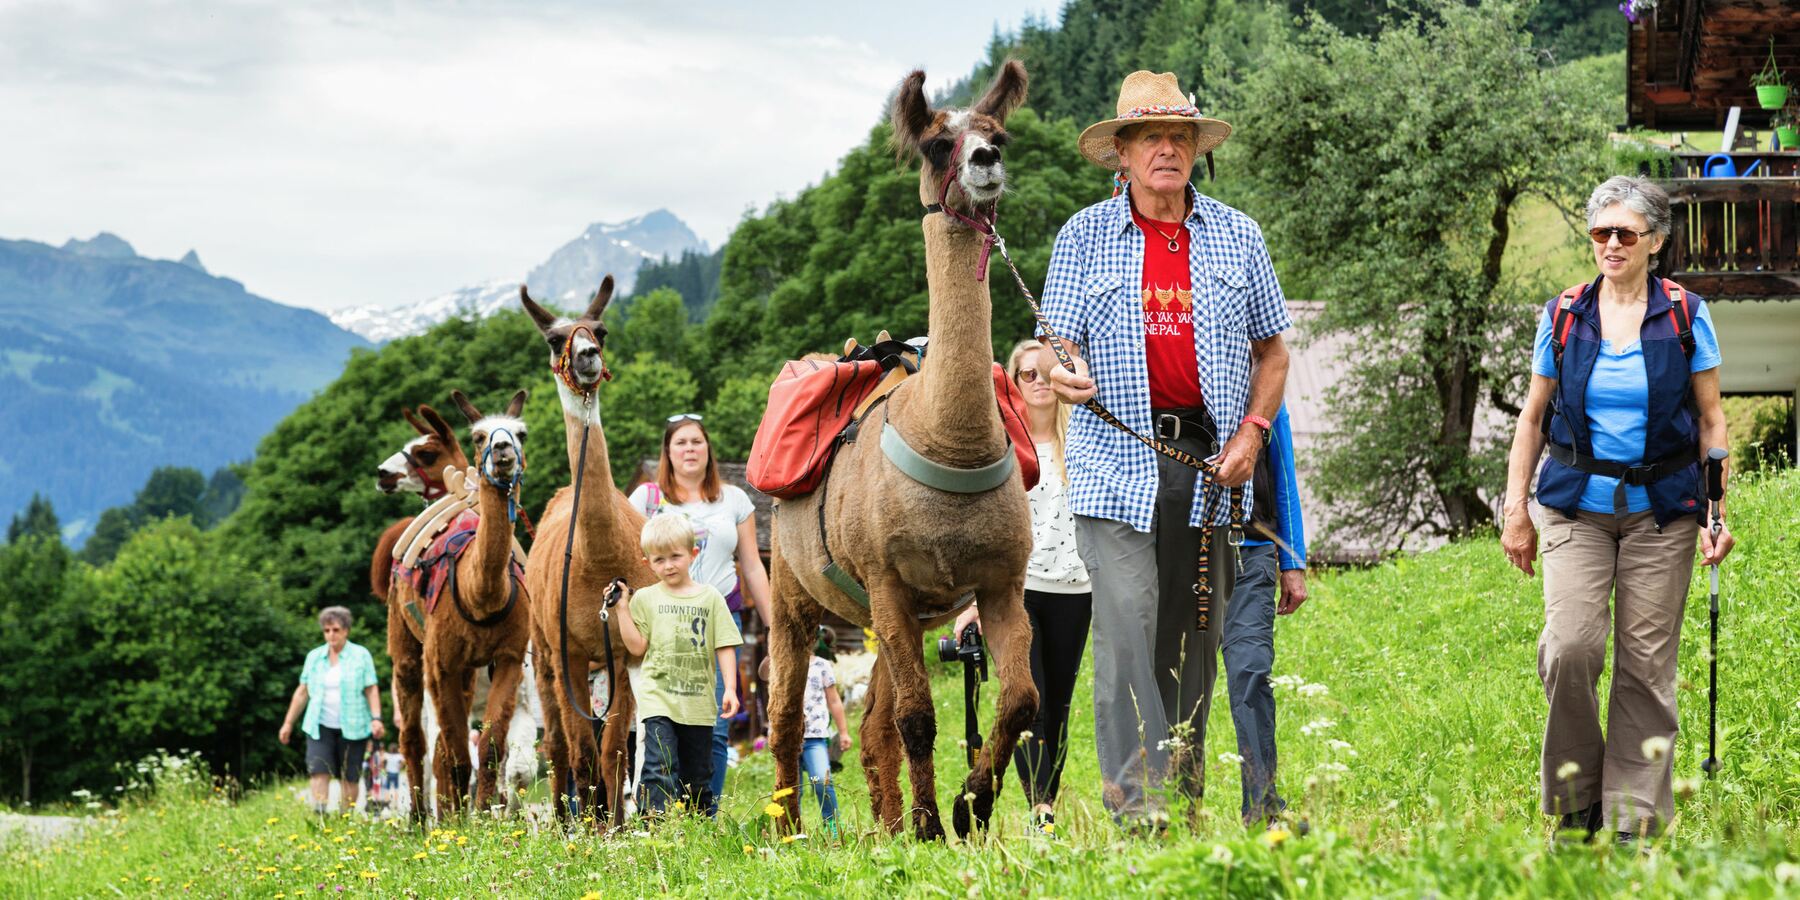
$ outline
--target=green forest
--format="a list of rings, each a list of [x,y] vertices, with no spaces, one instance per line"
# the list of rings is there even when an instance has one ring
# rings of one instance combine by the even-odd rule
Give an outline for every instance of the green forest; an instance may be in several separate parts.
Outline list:
[[[1076,210],[1107,197],[1111,178],[1075,153],[1080,127],[1110,114],[1119,81],[1134,68],[1175,71],[1207,111],[1237,125],[1204,189],[1261,221],[1288,296],[1327,300],[1324,329],[1352,335],[1371,351],[1339,388],[1344,427],[1319,460],[1319,492],[1335,511],[1378,509],[1441,514],[1455,534],[1489,525],[1481,494],[1499,487],[1500,447],[1477,445],[1427,385],[1451,377],[1463,392],[1501,404],[1520,393],[1532,312],[1556,278],[1509,264],[1523,243],[1562,247],[1574,231],[1528,234],[1511,226],[1527,203],[1570,208],[1614,165],[1606,134],[1621,117],[1623,22],[1608,4],[1337,0],[1305,10],[1263,0],[1070,0],[1059,20],[992,37],[988,59],[969,73],[930,73],[942,103],[968,97],[1005,58],[1022,58],[1031,73],[1029,104],[1007,121],[1009,189],[998,224],[1028,284],[1041,285],[1056,231]],[[88,551],[64,548],[49,505],[40,501],[16,518],[0,557],[0,688],[15,700],[0,708],[0,799],[33,801],[117,783],[113,764],[162,748],[200,749],[216,769],[242,779],[299,765],[273,738],[320,608],[345,604],[357,615],[351,639],[370,647],[385,675],[385,611],[368,587],[369,554],[381,529],[419,504],[375,491],[375,466],[413,435],[401,408],[429,403],[448,413],[453,387],[485,409],[528,389],[524,507],[534,515],[569,477],[560,412],[542,339],[523,313],[511,311],[355,352],[339,377],[272,429],[250,461],[207,478],[191,470],[158,471],[133,505],[109,512]],[[643,270],[638,293],[608,310],[608,362],[617,377],[600,394],[616,483],[634,481],[632,461],[654,456],[666,416],[701,411],[723,458],[747,454],[771,380],[784,360],[887,329],[902,338],[925,333],[927,303],[916,170],[895,156],[883,121],[820,182],[743,218],[718,254],[692,254]],[[1029,308],[995,280],[994,343],[1002,347],[1030,333]],[[1376,533],[1393,535],[1398,522],[1362,515]]]

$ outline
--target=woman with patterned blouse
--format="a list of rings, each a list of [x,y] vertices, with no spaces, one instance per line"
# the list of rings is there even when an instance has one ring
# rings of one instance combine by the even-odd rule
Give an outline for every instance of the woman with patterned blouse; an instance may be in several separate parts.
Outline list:
[[[384,736],[378,682],[372,658],[366,648],[347,640],[352,615],[345,607],[335,606],[322,610],[318,619],[326,642],[308,654],[278,737],[284,745],[290,741],[295,718],[305,709],[301,728],[307,737],[306,758],[314,812],[325,812],[331,779],[341,781],[340,809],[353,810],[358,800],[359,778],[370,737],[379,740]]]

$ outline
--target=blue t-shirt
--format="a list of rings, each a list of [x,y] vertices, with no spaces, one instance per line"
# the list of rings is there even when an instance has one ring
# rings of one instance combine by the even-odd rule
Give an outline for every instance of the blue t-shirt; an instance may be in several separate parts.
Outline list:
[[[1586,415],[1595,458],[1631,465],[1642,463],[1648,416],[1648,386],[1641,341],[1633,341],[1622,349],[1614,349],[1609,341],[1603,340],[1586,388]],[[1695,310],[1692,326],[1695,350],[1690,362],[1690,371],[1696,373],[1718,367],[1723,361],[1706,303],[1690,294]],[[1609,514],[1614,511],[1612,499],[1618,480],[1609,476],[1591,475],[1578,505],[1580,509]],[[1549,378],[1558,378],[1551,343],[1552,318],[1547,312],[1540,320],[1534,346],[1533,373]],[[1644,487],[1626,486],[1627,510],[1633,514],[1652,508]]]

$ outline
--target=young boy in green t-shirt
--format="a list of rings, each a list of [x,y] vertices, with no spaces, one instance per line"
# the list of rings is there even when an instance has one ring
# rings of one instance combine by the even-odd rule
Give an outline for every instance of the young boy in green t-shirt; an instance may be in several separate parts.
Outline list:
[[[647,814],[658,814],[677,799],[693,811],[709,808],[713,722],[738,712],[736,648],[743,640],[723,597],[713,586],[696,583],[689,574],[698,543],[690,521],[680,514],[660,514],[647,521],[640,540],[645,558],[661,582],[635,591],[620,618],[620,631],[628,651],[643,658],[640,677],[634,680],[644,754],[638,807]],[[721,704],[714,704],[715,663],[725,685]]]

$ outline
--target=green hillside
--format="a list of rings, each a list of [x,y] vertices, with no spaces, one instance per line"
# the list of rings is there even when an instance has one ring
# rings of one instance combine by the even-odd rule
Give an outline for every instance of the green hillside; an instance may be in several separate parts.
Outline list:
[[[1787,896],[1800,888],[1800,643],[1787,614],[1800,600],[1795,508],[1800,508],[1800,474],[1737,482],[1732,517],[1741,543],[1724,568],[1720,711],[1722,771],[1714,782],[1698,777],[1706,733],[1706,605],[1704,570],[1697,570],[1685,625],[1680,689],[1682,735],[1676,747],[1677,816],[1642,857],[1604,846],[1553,849],[1534,794],[1543,702],[1535,671],[1535,641],[1542,619],[1539,586],[1506,566],[1494,539],[1476,539],[1381,567],[1317,576],[1308,605],[1278,625],[1276,676],[1317,687],[1279,689],[1282,787],[1313,831],[1277,841],[1247,833],[1236,823],[1237,775],[1217,754],[1231,750],[1231,723],[1217,694],[1207,750],[1210,790],[1192,821],[1182,816],[1162,839],[1124,839],[1099,809],[1087,676],[1079,689],[1057,841],[1027,836],[1017,782],[1007,784],[993,834],[972,844],[923,845],[873,835],[861,771],[852,761],[837,784],[848,835],[841,847],[820,837],[814,801],[802,804],[809,838],[784,845],[766,835],[763,807],[774,782],[768,755],[756,754],[732,773],[722,823],[692,822],[603,840],[564,836],[534,820],[449,822],[429,837],[402,827],[349,820],[309,823],[292,783],[267,784],[238,798],[200,788],[102,816],[78,839],[43,850],[15,844],[0,871],[0,895],[87,896],[106,883],[128,894],[194,893],[228,897],[345,891],[380,895],[639,896],[646,894],[780,896],[1194,896]],[[957,673],[934,663],[940,803],[947,809],[963,773]]]

